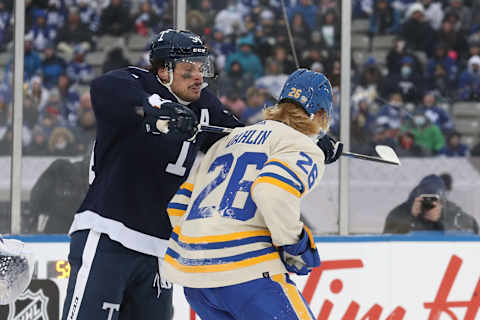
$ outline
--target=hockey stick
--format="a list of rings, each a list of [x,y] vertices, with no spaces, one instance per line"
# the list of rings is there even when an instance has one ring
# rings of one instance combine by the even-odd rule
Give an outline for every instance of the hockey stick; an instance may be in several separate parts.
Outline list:
[[[355,158],[365,160],[377,162],[394,165],[401,165],[400,161],[398,157],[392,148],[384,145],[376,145],[375,149],[379,157],[371,156],[348,152],[342,152],[342,156],[346,156],[351,158]]]
[[[370,156],[349,152],[342,152],[342,156],[370,161],[378,162],[388,164],[397,165],[401,165],[398,157],[392,148],[384,145],[376,145],[375,149],[379,157],[374,156]],[[200,132],[223,133],[231,133],[233,129],[229,128],[222,127],[203,124],[199,124],[198,128]]]
[[[297,70],[299,67],[299,63],[298,58],[296,52],[293,36],[291,30],[287,12],[284,0],[281,0],[282,7],[283,11],[284,20],[286,25],[287,32],[292,53]]]

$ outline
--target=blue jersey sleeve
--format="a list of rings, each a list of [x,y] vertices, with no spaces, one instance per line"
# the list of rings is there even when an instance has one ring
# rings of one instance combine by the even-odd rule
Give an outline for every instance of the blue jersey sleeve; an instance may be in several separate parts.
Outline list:
[[[96,117],[101,121],[105,121],[115,127],[132,126],[136,124],[137,117],[135,110],[135,106],[142,106],[144,99],[149,95],[143,89],[138,77],[126,69],[122,69],[107,73],[93,80],[91,84],[91,94],[92,104]]]

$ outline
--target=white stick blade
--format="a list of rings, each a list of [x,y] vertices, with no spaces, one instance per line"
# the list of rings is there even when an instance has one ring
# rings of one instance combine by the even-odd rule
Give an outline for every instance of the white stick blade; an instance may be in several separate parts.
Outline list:
[[[397,165],[401,165],[400,161],[394,150],[390,147],[385,145],[377,145],[375,148],[375,149],[377,153],[382,159],[397,163],[399,164]]]

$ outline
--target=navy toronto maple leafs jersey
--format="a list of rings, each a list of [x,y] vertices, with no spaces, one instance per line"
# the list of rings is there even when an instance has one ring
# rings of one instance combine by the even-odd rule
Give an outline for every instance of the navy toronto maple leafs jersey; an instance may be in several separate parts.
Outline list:
[[[176,97],[162,85],[154,74],[146,70],[132,67],[107,72],[91,82],[91,94],[92,104],[97,120],[97,134],[93,156],[92,166],[94,177],[87,194],[75,217],[70,232],[85,229],[91,229],[108,234],[110,238],[131,249],[153,255],[163,255],[165,239],[170,238],[171,226],[166,210],[168,202],[188,175],[198,151],[205,151],[222,136],[218,134],[206,133],[199,133],[193,142],[184,141],[176,135],[148,135],[142,125],[142,117],[136,114],[135,107],[142,106],[143,100],[150,95],[155,93],[166,99],[177,101]],[[237,127],[241,124],[208,89],[203,88],[200,99],[188,105],[202,122],[225,127]]]

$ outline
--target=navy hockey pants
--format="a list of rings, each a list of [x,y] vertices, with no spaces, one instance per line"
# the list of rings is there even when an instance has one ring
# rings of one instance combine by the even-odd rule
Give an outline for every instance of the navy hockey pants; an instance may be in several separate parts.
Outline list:
[[[294,282],[289,279],[288,274],[279,274],[271,277],[261,278],[236,285],[213,288],[191,288],[185,287],[184,291],[186,298],[196,313],[200,316],[202,320],[270,320],[274,319],[283,320],[311,320],[315,318],[307,303],[301,294],[297,289]]]
[[[170,320],[173,314],[171,286],[166,288],[162,288],[159,295],[159,283],[156,277],[158,270],[157,258],[125,248],[119,243],[111,240],[107,235],[88,230],[74,232],[71,236],[69,262],[71,266],[71,274],[69,279],[66,298],[64,304],[62,320],[128,320],[132,319],[153,320]]]

